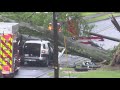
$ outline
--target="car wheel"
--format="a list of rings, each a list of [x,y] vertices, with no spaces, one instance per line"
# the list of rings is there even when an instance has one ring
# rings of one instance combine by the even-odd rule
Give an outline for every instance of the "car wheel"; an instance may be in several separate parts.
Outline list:
[[[49,65],[49,64],[48,60],[46,60],[45,65],[47,68]]]
[[[47,67],[49,66],[49,59],[47,58],[43,63],[44,66]]]

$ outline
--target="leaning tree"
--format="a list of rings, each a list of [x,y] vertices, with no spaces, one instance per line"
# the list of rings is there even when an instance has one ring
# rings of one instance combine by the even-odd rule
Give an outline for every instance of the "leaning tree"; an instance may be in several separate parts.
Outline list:
[[[59,39],[58,41],[60,45],[64,46],[64,36],[66,36],[66,43],[67,47],[66,47],[69,51],[77,53],[78,55],[86,57],[96,61],[102,61],[107,60],[107,61],[111,60],[111,58],[108,53],[107,51],[103,50],[100,49],[92,46],[89,46],[81,43],[80,44],[78,40],[72,40],[69,33],[67,32],[66,27],[67,29],[66,24],[66,18],[71,17],[69,16],[73,16],[77,19],[75,20],[78,20],[79,26],[77,29],[77,30],[81,30],[81,29],[85,31],[86,29],[86,31],[90,31],[91,30],[93,26],[89,26],[86,22],[82,17],[79,12],[59,12],[58,21],[63,23],[63,28],[62,26],[63,31],[58,33],[59,35]],[[49,31],[48,28],[47,30],[49,22],[52,22],[52,12],[48,12],[47,14],[42,12],[43,13],[32,13],[32,12],[28,14],[28,13],[25,13],[21,12],[23,13],[18,14],[20,13],[14,13],[10,14],[14,16],[8,16],[9,18],[7,18],[2,16],[1,15],[0,20],[12,22],[19,22],[20,28],[19,32],[20,31],[23,35],[24,34],[24,32],[28,32],[26,34],[32,35],[34,32],[38,32],[34,34],[45,39],[51,40],[49,41],[53,42],[53,31]],[[9,19],[11,18],[14,19],[15,17],[15,20],[13,20]],[[26,14],[26,16],[24,15]],[[22,16],[23,14],[23,18]],[[86,33],[85,35],[87,35]]]

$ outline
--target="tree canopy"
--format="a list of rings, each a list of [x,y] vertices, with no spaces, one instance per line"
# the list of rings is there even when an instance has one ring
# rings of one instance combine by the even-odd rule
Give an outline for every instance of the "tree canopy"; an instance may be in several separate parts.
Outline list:
[[[7,17],[15,20],[19,22],[22,22],[20,21],[30,23],[33,25],[43,26],[44,28],[48,28],[48,24],[51,23],[52,23],[52,12],[46,12],[48,13],[44,12],[1,12],[0,14]],[[65,35],[68,35],[67,28],[66,22],[67,18],[72,17],[73,17],[78,21],[79,25],[77,28],[77,31],[81,30],[85,30],[89,31],[94,27],[89,25],[88,25],[87,21],[83,19],[80,12],[60,12],[56,13],[58,14],[58,22],[61,22],[62,24],[62,30]],[[88,34],[84,34],[82,35],[86,35]]]

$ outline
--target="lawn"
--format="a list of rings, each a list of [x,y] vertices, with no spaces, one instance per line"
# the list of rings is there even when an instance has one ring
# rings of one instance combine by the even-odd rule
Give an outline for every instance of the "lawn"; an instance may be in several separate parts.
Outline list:
[[[106,69],[90,70],[85,72],[77,72],[73,70],[75,69],[69,68],[62,68],[64,69],[60,70],[60,76],[59,77],[67,76],[68,78],[68,76],[78,78],[120,78],[120,70],[113,70],[115,71]],[[53,76],[53,73],[48,74],[51,76]]]
[[[78,78],[120,78],[120,71],[111,71],[103,70],[105,71],[99,70],[95,70],[97,71],[90,71],[83,73],[83,72],[75,74],[72,74],[70,75]]]
[[[94,15],[100,12],[81,12],[81,16],[89,16]]]

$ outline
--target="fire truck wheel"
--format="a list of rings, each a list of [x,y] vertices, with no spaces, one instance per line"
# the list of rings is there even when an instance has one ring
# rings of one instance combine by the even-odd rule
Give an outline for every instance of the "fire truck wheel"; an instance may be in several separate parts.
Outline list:
[[[14,78],[14,73],[7,75],[3,74],[3,78]]]

